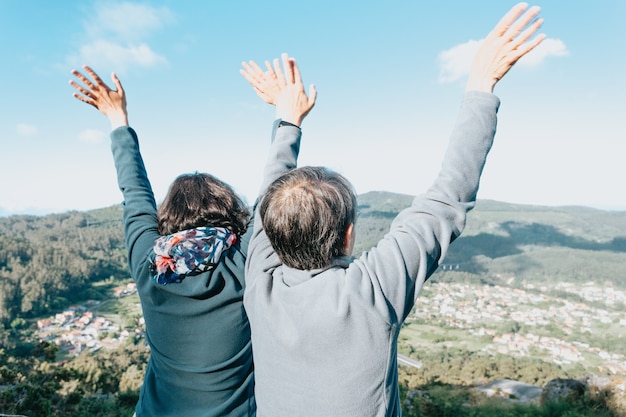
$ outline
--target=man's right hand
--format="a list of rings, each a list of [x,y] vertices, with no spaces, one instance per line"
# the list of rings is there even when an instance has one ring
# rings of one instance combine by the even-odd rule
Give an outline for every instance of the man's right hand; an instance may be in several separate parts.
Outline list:
[[[541,34],[531,39],[543,23],[543,19],[537,17],[541,9],[536,6],[529,8],[527,3],[522,2],[517,4],[505,14],[483,42],[473,61],[466,88],[467,91],[474,90],[492,92],[496,84],[513,66],[518,60],[536,47],[545,39],[545,35]]]

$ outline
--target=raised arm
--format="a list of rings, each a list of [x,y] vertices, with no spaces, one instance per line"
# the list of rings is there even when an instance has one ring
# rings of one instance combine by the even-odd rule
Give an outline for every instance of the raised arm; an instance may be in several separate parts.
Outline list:
[[[403,318],[408,315],[425,280],[435,271],[447,254],[450,243],[458,237],[464,229],[467,214],[474,206],[482,172],[496,132],[497,112],[500,101],[492,92],[495,85],[521,57],[534,48],[544,39],[544,34],[530,40],[543,21],[535,18],[540,10],[535,7],[528,9],[526,3],[520,3],[512,8],[491,31],[479,49],[473,62],[464,97],[439,174],[433,184],[424,195],[417,196],[410,207],[402,211],[393,221],[390,232],[372,251],[361,258],[370,265],[381,265],[385,268],[376,275],[381,277],[380,285],[398,317]],[[389,259],[401,259],[402,262],[389,263]]]
[[[466,96],[463,105],[471,98],[474,103],[478,100],[489,100],[495,86],[521,58],[542,42],[545,37],[543,34],[531,39],[544,21],[536,17],[541,9],[536,6],[529,8],[526,3],[518,3],[505,14],[483,41],[474,58],[466,86]],[[439,177],[433,186],[460,202],[471,202],[475,200],[480,177],[487,153],[482,147],[471,149],[481,142],[472,140],[472,136],[467,134],[469,127],[460,128],[456,127],[453,132]],[[457,124],[472,126],[477,116],[467,112],[466,119],[457,119]],[[486,132],[490,144],[495,134],[495,113],[492,132]],[[458,184],[473,184],[472,188],[465,188],[465,192],[460,193]],[[460,169],[460,165],[472,169],[471,174]],[[464,152],[458,152],[456,142],[463,146]],[[483,159],[472,156],[484,154]],[[477,94],[489,93],[483,96]]]
[[[299,153],[301,134],[300,124],[314,106],[317,95],[314,85],[310,85],[308,97],[304,90],[300,72],[294,59],[282,53],[282,61],[284,72],[278,59],[273,60],[273,67],[267,60],[265,64],[267,71],[262,70],[254,61],[242,63],[243,67],[241,73],[252,86],[257,94],[264,102],[276,106],[276,120],[273,126],[272,139],[263,176],[260,192],[261,196],[270,184],[282,174],[296,167]],[[261,221],[259,211],[255,209],[254,230],[250,243],[246,265],[246,277],[247,285],[254,285],[257,273],[249,273],[251,266],[256,269],[264,271],[268,268],[279,266],[280,262],[264,232]]]
[[[123,211],[125,239],[129,254],[131,272],[134,277],[140,276],[137,272],[146,258],[146,251],[151,248],[155,239],[159,237],[157,230],[157,210],[155,200],[140,151],[138,137],[134,130],[128,126],[128,120],[126,96],[121,84],[116,75],[112,73],[112,77],[116,90],[110,89],[91,68],[85,65],[84,69],[91,79],[76,70],[71,72],[83,85],[73,80],[69,82],[78,92],[73,94],[77,99],[94,107],[107,117],[111,124],[111,149],[117,173],[117,181],[124,198]]]
[[[74,92],[73,96],[79,100],[96,108],[110,120],[112,130],[122,126],[128,126],[128,116],[126,106],[127,106],[125,93],[120,81],[114,72],[111,76],[117,90],[110,89],[95,72],[89,66],[83,66],[84,70],[92,77],[93,81],[78,71],[73,69],[71,73],[82,82],[84,86],[79,84],[75,81],[71,79],[70,83],[79,93]]]

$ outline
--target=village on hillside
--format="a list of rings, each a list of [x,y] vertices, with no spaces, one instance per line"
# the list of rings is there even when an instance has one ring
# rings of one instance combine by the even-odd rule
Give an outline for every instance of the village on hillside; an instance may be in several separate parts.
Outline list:
[[[143,337],[144,331],[143,317],[138,318],[136,326],[125,329],[120,320],[113,320],[102,315],[95,313],[102,305],[111,300],[101,301],[95,301],[91,300],[79,305],[72,306],[63,311],[48,318],[37,320],[38,338],[58,345],[59,352],[74,356],[86,350],[94,352],[102,348],[114,349],[121,345],[131,336]],[[135,282],[131,282],[124,286],[113,288],[113,297],[118,298],[130,296],[137,293]]]
[[[626,375],[626,358],[623,353],[607,351],[576,339],[581,333],[594,334],[596,338],[603,338],[602,329],[611,328],[615,335],[626,340],[626,311],[621,308],[611,310],[593,307],[583,302],[576,303],[544,295],[546,288],[537,288],[532,284],[525,284],[522,289],[499,286],[474,285],[458,283],[437,283],[430,286],[428,293],[420,296],[412,317],[439,323],[446,327],[462,329],[475,336],[488,336],[492,342],[486,344],[483,350],[492,354],[502,354],[522,357],[534,355],[557,364],[571,364],[577,362],[598,363],[598,371],[606,371],[615,375]],[[622,306],[626,304],[626,293],[612,288],[595,286],[592,282],[582,286],[568,283],[557,283],[555,289],[578,295],[582,299],[595,305]],[[498,329],[498,323],[515,322],[526,331],[501,333]],[[545,327],[557,327],[564,337],[546,334]]]
[[[623,352],[611,352],[576,339],[576,335],[585,333],[602,337],[601,330],[610,327],[620,337],[626,338],[626,311],[620,308],[602,309],[597,305],[616,306],[626,305],[626,293],[609,287],[600,287],[591,283],[582,286],[565,283],[556,284],[556,289],[578,295],[583,302],[573,302],[544,295],[545,289],[537,288],[532,284],[525,284],[522,288],[437,282],[427,286],[418,301],[411,317],[439,324],[444,327],[460,329],[472,336],[485,337],[491,341],[482,348],[486,353],[519,356],[539,356],[556,364],[566,365],[578,362],[598,364],[598,371],[604,371],[616,375],[626,375],[626,358]],[[125,328],[121,322],[96,313],[106,301],[88,301],[37,322],[39,339],[56,344],[61,352],[70,355],[76,355],[85,350],[96,351],[102,348],[117,348],[130,337],[144,337],[144,324],[142,316],[130,328]],[[113,290],[114,299],[136,295],[136,286],[132,282]],[[525,331],[513,332],[502,332],[498,325],[507,322],[516,322]],[[545,327],[558,326],[560,335],[546,334]]]

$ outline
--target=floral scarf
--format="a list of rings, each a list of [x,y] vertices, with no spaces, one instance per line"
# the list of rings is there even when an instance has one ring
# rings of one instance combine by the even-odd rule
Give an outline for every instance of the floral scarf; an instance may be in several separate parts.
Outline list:
[[[237,236],[226,228],[200,227],[179,232],[169,235],[160,237],[155,243],[154,250],[149,259],[153,276],[153,280],[162,285],[170,283],[180,283],[185,277],[195,275],[213,269],[218,263],[222,253],[230,248],[237,241]]]

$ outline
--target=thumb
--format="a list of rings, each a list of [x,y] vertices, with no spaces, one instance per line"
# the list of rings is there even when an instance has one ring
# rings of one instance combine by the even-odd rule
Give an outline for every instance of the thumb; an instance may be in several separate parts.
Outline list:
[[[317,91],[313,83],[309,87],[309,103],[311,106],[312,107],[315,103],[317,96]]]

